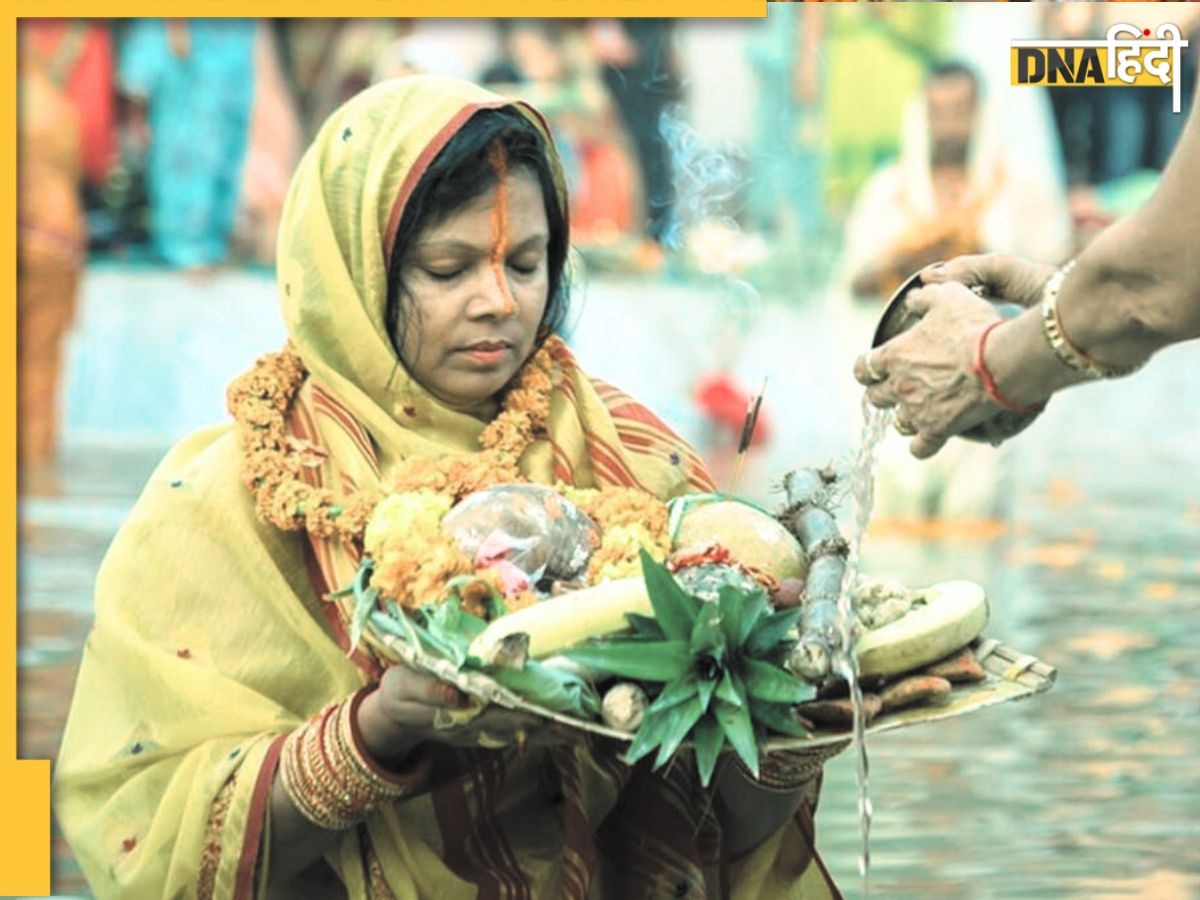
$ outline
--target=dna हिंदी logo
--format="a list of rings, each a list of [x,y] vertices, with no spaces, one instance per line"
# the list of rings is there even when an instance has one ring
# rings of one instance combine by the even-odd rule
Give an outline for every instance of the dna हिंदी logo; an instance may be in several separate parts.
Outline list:
[[[1012,40],[1010,51],[1010,68],[1011,84],[1089,87],[1134,86],[1173,87],[1173,112],[1181,112],[1179,68],[1181,49],[1189,45],[1176,25],[1167,23],[1159,26],[1153,38],[1150,29],[1140,29],[1128,24],[1113,24],[1103,40]]]

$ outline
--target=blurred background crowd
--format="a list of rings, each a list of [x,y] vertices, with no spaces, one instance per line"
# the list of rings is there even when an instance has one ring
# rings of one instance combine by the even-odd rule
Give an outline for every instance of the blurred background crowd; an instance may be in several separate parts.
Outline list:
[[[21,27],[21,222],[23,291],[39,299],[22,303],[22,345],[25,349],[22,460],[37,464],[52,454],[61,339],[73,314],[78,273],[88,259],[141,262],[203,280],[222,267],[269,268],[290,172],[327,115],[348,97],[381,79],[421,72],[471,79],[532,100],[548,114],[568,165],[574,242],[589,271],[685,278],[697,274],[742,278],[755,293],[804,283],[788,300],[811,303],[830,284],[861,300],[885,296],[922,263],[964,252],[1004,250],[1060,261],[1149,193],[1183,123],[1166,90],[1009,89],[1006,48],[1015,21],[1024,37],[1099,38],[1129,7],[1105,4],[1041,4],[1006,19],[1008,29],[988,27],[989,9],[949,11],[938,4],[883,4],[848,8],[778,5],[762,23],[619,20],[23,20]],[[696,393],[711,418],[737,424],[745,397],[720,378],[698,384]],[[1139,26],[1170,20],[1195,37],[1196,9],[1167,4],[1139,12]],[[1188,85],[1194,57],[1188,54],[1182,79]]]
[[[21,501],[21,756],[53,757],[91,610],[91,584],[102,553],[166,446],[196,428],[225,421],[224,384],[285,339],[273,286],[272,253],[290,174],[327,114],[376,80],[419,72],[471,79],[531,100],[548,115],[568,167],[577,307],[568,337],[588,369],[644,399],[707,456],[725,488],[748,399],[770,375],[763,416],[737,492],[766,501],[786,468],[852,456],[863,421],[850,365],[868,343],[886,297],[920,265],[963,252],[1009,251],[1059,263],[1149,195],[1187,115],[1172,113],[1170,89],[1011,87],[1008,41],[1021,38],[1102,38],[1112,23],[1175,24],[1192,40],[1180,77],[1186,104],[1195,82],[1200,3],[772,3],[765,20],[21,20],[19,31],[19,430]],[[1194,809],[1200,724],[1177,717],[1200,683],[1187,617],[1199,628],[1195,606],[1171,606],[1200,584],[1200,494],[1175,474],[1197,465],[1196,354],[1181,347],[1133,381],[1089,388],[1091,401],[1057,400],[1013,452],[955,440],[931,463],[915,463],[896,434],[884,441],[866,565],[904,580],[974,577],[995,593],[994,633],[1073,672],[1075,680],[1029,710],[890,742],[892,758],[871,764],[880,838],[874,879],[881,896],[1200,896]],[[822,834],[835,872],[852,884],[857,848],[851,767],[833,768]],[[85,891],[61,841],[54,866],[57,889]],[[1108,684],[1146,683],[1146,692],[1104,693]],[[1150,603],[1118,626],[1132,596]]]

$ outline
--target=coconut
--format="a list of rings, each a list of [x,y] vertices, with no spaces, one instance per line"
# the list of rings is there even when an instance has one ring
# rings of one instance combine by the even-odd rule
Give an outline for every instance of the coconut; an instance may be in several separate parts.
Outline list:
[[[717,544],[729,551],[733,559],[745,566],[767,572],[779,580],[806,578],[808,561],[797,539],[775,518],[749,505],[733,501],[715,501],[694,506],[684,514],[674,542],[673,554],[699,553],[712,544]]]

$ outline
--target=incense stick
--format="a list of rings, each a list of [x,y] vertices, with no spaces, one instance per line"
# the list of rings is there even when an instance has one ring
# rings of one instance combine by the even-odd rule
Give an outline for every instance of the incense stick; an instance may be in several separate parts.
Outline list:
[[[746,455],[753,438],[767,384],[768,377],[764,377],[763,383],[757,395],[752,398],[748,406],[738,446],[734,467],[727,493],[734,496],[740,478]]]

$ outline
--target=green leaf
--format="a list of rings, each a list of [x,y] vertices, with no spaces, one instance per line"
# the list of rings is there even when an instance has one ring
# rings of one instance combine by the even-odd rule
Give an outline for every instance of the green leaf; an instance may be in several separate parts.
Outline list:
[[[701,679],[697,679],[697,683],[698,695],[705,709],[708,709],[714,695],[718,682],[714,680]]]
[[[741,645],[740,635],[744,601],[744,592],[731,585],[724,585],[719,589],[717,605],[720,613],[720,624],[730,645],[737,648]]]
[[[563,650],[560,655],[584,666],[618,676],[648,681],[669,682],[681,677],[688,671],[691,660],[685,640],[655,642],[643,641],[601,642]]]
[[[531,660],[522,669],[500,666],[490,667],[485,670],[490,677],[529,700],[556,712],[571,713],[582,718],[592,718],[600,713],[600,700],[592,686],[576,675],[565,670],[544,665]]]
[[[784,639],[788,632],[799,620],[803,613],[803,608],[795,608],[773,614],[761,619],[754,627],[747,638],[743,649],[749,656],[760,657],[771,651],[777,643]]]
[[[657,713],[698,696],[698,686],[696,680],[689,675],[668,683],[653,702],[647,708],[648,712],[652,711]]]
[[[689,651],[693,657],[708,655],[720,662],[724,659],[726,647],[725,633],[722,626],[720,613],[715,604],[704,603],[704,607],[698,616],[691,632],[689,643]]]
[[[741,671],[747,694],[750,698],[764,701],[784,703],[797,703],[810,698],[811,686],[806,682],[771,664],[751,659],[743,659]]]
[[[405,612],[394,599],[389,599],[385,601],[388,615],[397,622],[402,623],[407,637],[410,643],[416,647],[420,648],[420,640],[411,620]]]
[[[419,646],[419,639],[407,629],[398,621],[391,616],[376,610],[370,617],[370,621],[383,632],[402,639]]]
[[[632,765],[649,753],[660,744],[671,723],[666,714],[661,712],[653,714],[647,712],[635,735],[630,747],[626,752],[625,759],[628,764]]]
[[[703,786],[708,787],[725,741],[725,734],[720,724],[712,714],[703,716],[696,724],[693,733],[693,742],[695,750],[697,769]]]
[[[460,597],[453,596],[444,602],[436,604],[429,604],[423,607],[422,611],[430,627],[436,626],[448,636],[452,635],[454,639],[461,642],[465,648],[479,634],[486,629],[487,624],[485,620],[462,609]]]
[[[765,619],[770,611],[770,602],[766,591],[761,589],[742,594],[741,607],[741,617],[739,623],[739,629],[735,640],[738,647],[744,646],[755,627]]]
[[[370,615],[370,621],[382,631],[402,639],[415,648],[421,648],[422,644],[419,636],[412,622],[394,601],[389,601],[388,606],[389,612],[375,611]]]
[[[653,637],[662,641],[666,637],[656,619],[636,613],[626,613],[625,615],[635,634],[641,636]]]
[[[794,708],[791,704],[766,702],[750,699],[750,711],[752,720],[769,730],[790,736],[803,737],[811,734],[795,713]]]
[[[748,705],[736,707],[718,700],[714,708],[715,715],[730,744],[752,773],[757,779],[759,770],[758,763],[758,749]]]
[[[693,699],[671,709],[667,713],[670,723],[660,745],[654,766],[655,770],[668,762],[704,713],[697,696]]]
[[[718,701],[739,708],[745,705],[745,695],[739,682],[735,680],[736,676],[726,669],[716,687],[715,694]]]
[[[329,596],[334,597],[343,597],[352,595],[354,599],[354,609],[351,615],[349,637],[351,649],[356,648],[361,640],[363,630],[372,612],[378,608],[379,590],[370,587],[370,577],[373,572],[373,562],[371,558],[364,556],[349,586]]]
[[[351,619],[349,637],[351,649],[357,647],[361,639],[363,630],[372,613],[376,610],[379,593],[377,589],[371,588],[359,591],[357,581],[354,587],[355,601],[355,608]]]
[[[666,568],[653,560],[645,550],[641,548],[640,555],[642,568],[650,602],[655,612],[655,617],[665,636],[671,640],[686,640],[690,637],[699,609],[699,602],[685,591]]]

